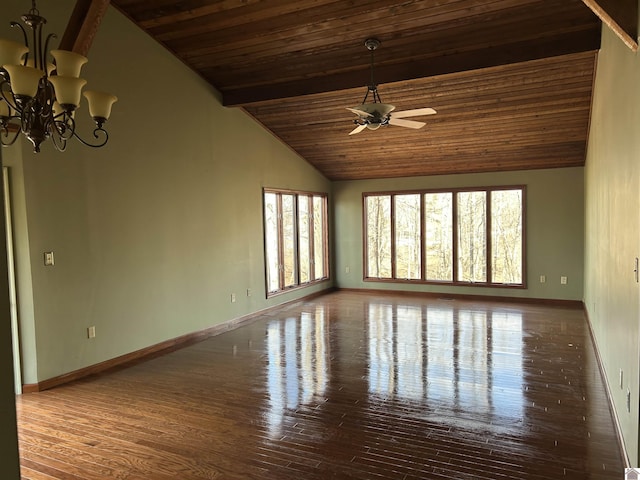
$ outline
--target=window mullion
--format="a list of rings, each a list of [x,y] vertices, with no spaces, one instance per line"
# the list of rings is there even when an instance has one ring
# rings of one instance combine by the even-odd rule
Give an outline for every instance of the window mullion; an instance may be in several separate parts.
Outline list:
[[[492,190],[486,190],[486,206],[485,204],[486,211],[485,215],[486,221],[486,259],[485,257],[486,265],[486,283],[493,283],[493,274],[492,270],[493,256],[492,229],[492,219],[491,215],[492,211],[491,206],[491,196]]]
[[[293,198],[293,219],[292,224],[294,240],[293,244],[294,248],[294,252],[293,257],[295,260],[293,267],[294,269],[294,286],[300,285],[300,260],[299,256],[300,252],[299,243],[300,243],[299,228],[299,201],[300,195],[294,193]]]
[[[453,282],[456,283],[458,282],[458,270],[459,266],[458,249],[459,238],[458,227],[459,218],[458,217],[458,192],[453,191],[452,194],[452,226],[451,224],[452,232],[452,239],[453,243],[452,247],[453,265]]]
[[[278,284],[279,290],[283,289],[285,284],[284,273],[284,238],[283,215],[282,196],[281,192],[276,194],[277,216],[277,225],[278,247]]]
[[[425,195],[421,193],[420,198],[419,206],[420,214],[420,238],[419,242],[420,254],[420,280],[426,280],[426,250],[425,246],[426,238],[426,221],[425,217],[426,213],[424,206],[425,202]]]
[[[315,256],[316,255],[315,248],[315,227],[315,215],[313,197],[312,195],[307,196],[308,208],[308,228],[309,256],[309,278],[310,282],[316,279]]]
[[[396,265],[396,226],[395,203],[396,195],[391,195],[390,207],[391,217],[391,237],[390,241],[391,245],[390,251],[391,259],[391,279],[396,279],[397,278],[396,274],[397,270]]]
[[[326,196],[321,203],[321,220],[323,231],[322,229],[322,234],[324,238],[328,239],[330,234],[329,229],[329,225],[328,216],[329,212],[328,207],[328,200]],[[328,241],[323,241],[322,248],[323,273],[323,277],[328,278],[330,274],[329,261],[329,249]]]

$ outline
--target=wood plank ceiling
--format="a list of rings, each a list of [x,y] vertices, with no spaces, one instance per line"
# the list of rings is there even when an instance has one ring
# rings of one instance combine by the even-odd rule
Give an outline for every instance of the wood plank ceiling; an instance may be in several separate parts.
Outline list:
[[[581,0],[242,0],[111,0],[114,5],[221,92],[226,106],[241,107],[330,179],[340,180],[547,168],[584,165],[596,53],[600,43],[601,22]],[[355,116],[344,108],[361,104],[370,78],[370,57],[363,40],[374,36],[383,43],[375,53],[375,77],[383,101],[403,110],[429,106],[438,110],[437,115],[422,118],[428,125],[419,130],[390,126],[349,136]]]

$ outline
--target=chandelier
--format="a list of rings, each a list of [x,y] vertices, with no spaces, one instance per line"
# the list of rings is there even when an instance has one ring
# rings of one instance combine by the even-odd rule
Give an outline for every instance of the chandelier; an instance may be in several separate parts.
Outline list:
[[[82,139],[76,131],[75,114],[81,100],[82,89],[87,82],[80,77],[81,68],[89,59],[77,53],[63,50],[51,50],[52,61],[47,57],[50,40],[57,36],[50,33],[43,42],[42,28],[46,21],[36,8],[36,1],[32,0],[32,9],[20,18],[29,30],[16,22],[10,22],[11,27],[17,27],[23,32],[24,44],[0,38],[0,143],[4,146],[13,145],[21,132],[33,143],[35,153],[40,152],[40,144],[50,138],[57,151],[64,151],[68,140],[73,137],[89,147],[103,147],[110,137],[103,127],[110,115],[112,105],[118,98],[108,93],[95,91],[86,91],[82,94],[87,100],[90,115],[96,124],[93,133],[96,143],[91,143]]]

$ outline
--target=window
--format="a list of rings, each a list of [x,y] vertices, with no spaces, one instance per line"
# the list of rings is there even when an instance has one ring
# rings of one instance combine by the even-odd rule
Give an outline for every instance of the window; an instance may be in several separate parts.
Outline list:
[[[364,193],[365,259],[365,280],[524,287],[524,234],[525,186],[430,191],[370,193]]]
[[[267,296],[327,279],[328,274],[327,198],[325,194],[272,190],[264,189],[264,219],[265,253]]]

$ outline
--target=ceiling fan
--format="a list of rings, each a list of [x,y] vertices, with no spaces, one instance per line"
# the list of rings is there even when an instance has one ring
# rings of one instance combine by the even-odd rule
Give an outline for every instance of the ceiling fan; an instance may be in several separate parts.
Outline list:
[[[359,117],[353,121],[357,126],[348,135],[352,135],[360,132],[366,128],[371,130],[375,130],[382,126],[393,125],[416,129],[422,128],[426,123],[412,120],[407,120],[405,118],[430,115],[437,113],[433,108],[423,108],[394,112],[395,106],[383,103],[377,90],[377,86],[374,81],[374,51],[380,46],[381,42],[378,39],[370,38],[365,41],[365,45],[371,53],[371,80],[362,104],[351,108],[347,107],[347,109]],[[373,102],[366,103],[371,93]]]

